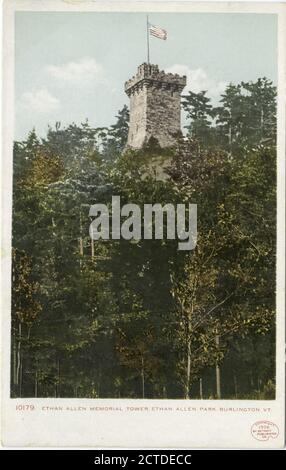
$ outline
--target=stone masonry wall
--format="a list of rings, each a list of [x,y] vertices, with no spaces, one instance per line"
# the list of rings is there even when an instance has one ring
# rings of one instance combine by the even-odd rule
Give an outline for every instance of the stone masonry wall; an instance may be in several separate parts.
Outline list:
[[[181,130],[180,114],[181,116],[180,95],[186,83],[186,76],[181,77],[176,74],[167,74],[163,71],[159,71],[158,65],[143,64],[138,67],[137,74],[125,83],[125,90],[130,99],[130,121],[127,147],[136,148],[141,148],[151,137],[155,137],[162,147],[172,146],[175,142],[176,136]]]
[[[141,148],[144,142],[146,137],[147,117],[147,95],[146,90],[140,89],[142,90],[137,89],[131,94],[130,99],[130,118],[129,127],[128,142],[129,146],[136,148]]]
[[[148,109],[147,118],[146,135],[147,141],[152,136],[157,139],[161,147],[168,147],[173,145],[176,138],[181,131],[181,115],[180,92],[169,89],[159,89],[153,86],[147,89],[147,111]]]

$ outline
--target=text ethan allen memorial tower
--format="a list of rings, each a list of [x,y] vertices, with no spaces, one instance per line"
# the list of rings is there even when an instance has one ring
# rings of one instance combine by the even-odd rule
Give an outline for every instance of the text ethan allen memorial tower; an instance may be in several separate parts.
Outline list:
[[[139,149],[150,140],[151,137],[156,138],[161,148],[173,146],[181,133],[181,93],[186,84],[186,76],[180,76],[177,74],[166,73],[159,70],[158,65],[144,63],[138,67],[136,75],[125,83],[125,91],[130,99],[130,118],[127,148]]]

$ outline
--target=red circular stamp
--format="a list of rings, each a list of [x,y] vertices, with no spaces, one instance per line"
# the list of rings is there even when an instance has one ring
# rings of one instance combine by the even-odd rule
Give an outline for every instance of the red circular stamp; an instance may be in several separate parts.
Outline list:
[[[251,433],[254,438],[260,441],[268,441],[268,440],[277,438],[279,434],[279,430],[278,426],[274,423],[269,421],[257,421],[252,425],[251,429]]]

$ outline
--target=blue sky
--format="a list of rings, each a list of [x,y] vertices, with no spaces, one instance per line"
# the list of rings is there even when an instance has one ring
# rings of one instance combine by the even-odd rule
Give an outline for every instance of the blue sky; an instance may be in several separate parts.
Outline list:
[[[142,13],[17,12],[15,20],[15,70],[16,120],[15,139],[23,139],[34,126],[39,135],[44,136],[48,125],[60,121],[64,126],[72,122],[80,123],[88,119],[93,126],[111,126],[117,112],[129,99],[124,93],[124,82],[136,72],[137,66],[146,60],[146,15]],[[254,80],[263,75],[277,83],[277,16],[270,14],[170,13],[150,13],[149,22],[167,29],[168,39],[164,41],[150,37],[151,62],[157,64],[162,69],[187,75],[188,83],[187,87],[196,92],[206,88],[212,100],[216,101],[227,83]]]

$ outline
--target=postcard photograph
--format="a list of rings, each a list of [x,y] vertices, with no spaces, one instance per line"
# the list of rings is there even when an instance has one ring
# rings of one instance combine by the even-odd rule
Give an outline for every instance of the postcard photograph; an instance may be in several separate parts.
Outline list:
[[[160,399],[166,408],[170,400],[214,404],[221,400],[238,403],[273,403],[277,397],[277,287],[277,159],[278,15],[274,13],[245,12],[153,11],[86,11],[66,5],[64,11],[16,8],[13,16],[14,26],[14,114],[12,180],[11,274],[10,361],[10,400],[53,399],[101,400],[110,399],[120,407],[123,400],[133,400],[134,406]],[[267,429],[253,428],[255,440],[263,441],[277,437],[278,426],[271,421]]]

